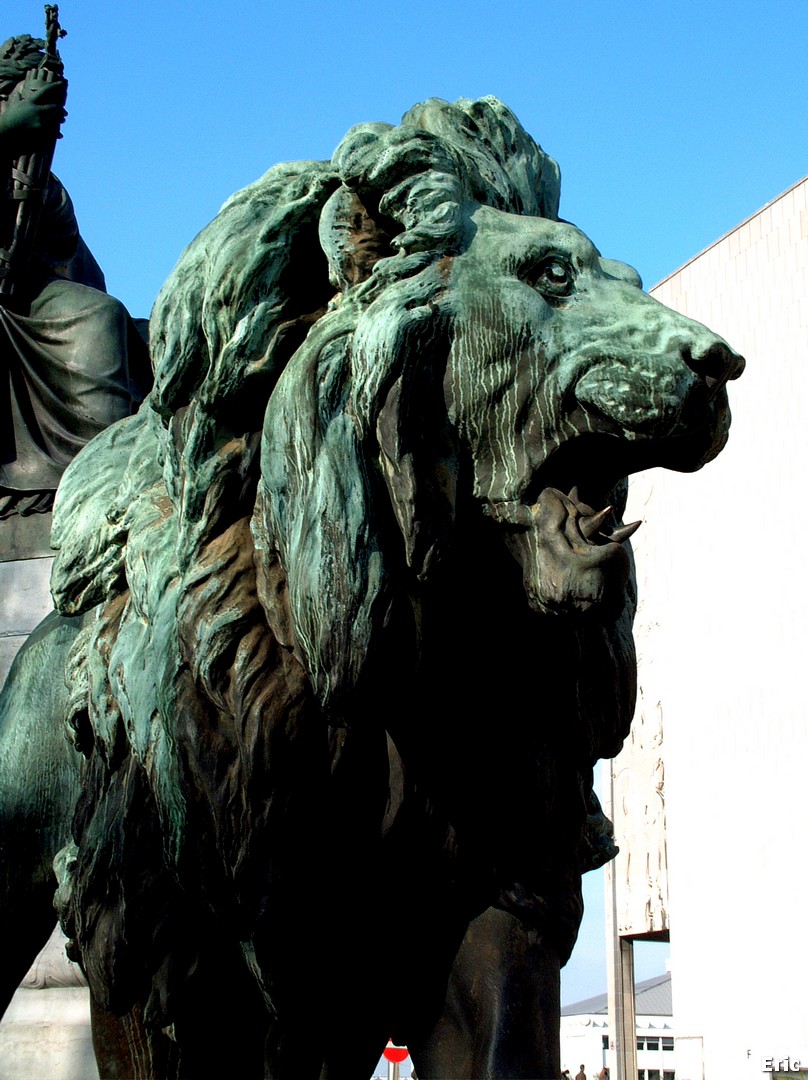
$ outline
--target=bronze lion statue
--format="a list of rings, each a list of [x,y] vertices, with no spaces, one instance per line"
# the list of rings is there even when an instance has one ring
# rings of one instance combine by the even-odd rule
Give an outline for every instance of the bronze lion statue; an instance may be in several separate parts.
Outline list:
[[[0,803],[7,837],[24,818],[28,840],[6,842],[5,911],[16,912],[21,966],[46,930],[55,854],[60,918],[91,985],[95,1046],[103,1076],[369,1077],[388,1037],[408,1045],[420,1077],[542,1077],[558,1075],[558,972],[571,953],[582,912],[580,876],[615,851],[592,788],[593,763],[620,750],[634,708],[632,529],[621,522],[629,474],[654,465],[694,471],[722,450],[730,421],[725,387],[744,363],[718,336],[644,295],[636,272],[606,258],[558,213],[559,169],[496,98],[418,104],[397,125],[365,124],[350,130],[330,161],[280,165],[234,197],[186,250],[157,300],[150,325],[155,387],[138,414],[99,434],[68,468],[56,499],[52,588],[57,610],[22,654],[3,697]]]

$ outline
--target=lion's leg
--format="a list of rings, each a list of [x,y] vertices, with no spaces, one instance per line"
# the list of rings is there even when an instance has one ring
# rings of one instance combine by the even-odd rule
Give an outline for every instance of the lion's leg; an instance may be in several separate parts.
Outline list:
[[[270,1026],[267,1043],[265,1080],[354,1080],[358,1077],[371,1077],[387,1040],[378,1026],[363,1023],[367,1010],[367,1001],[358,1001],[352,1021],[343,1025],[334,1025],[332,1016],[325,1018],[320,1014],[301,1013],[298,1025],[276,1024]]]
[[[369,979],[360,994],[354,993],[345,1000],[353,1004],[350,1014],[341,1006],[334,1010],[324,1027],[323,1062],[319,1080],[352,1080],[356,1077],[371,1077],[391,1033],[380,1020],[369,999],[368,988],[373,984]]]
[[[0,1016],[4,1013],[21,982],[38,954],[47,942],[55,926],[56,916],[53,907],[53,887],[49,889],[31,888],[20,892],[19,902],[12,906],[5,907],[0,920],[0,939],[2,943],[2,963],[0,967]]]
[[[490,908],[471,923],[452,969],[444,1012],[431,1034],[420,1045],[409,1048],[420,1079],[452,1077],[458,1080],[528,1080],[560,1075],[558,1036],[560,1020],[560,963],[557,952],[539,943],[536,936],[521,921],[504,912]]]
[[[179,1049],[167,1035],[144,1024],[139,1005],[119,1018],[91,998],[91,1011],[93,1046],[100,1077],[104,1080],[175,1080],[179,1075]],[[216,1076],[215,1071],[206,1075]]]
[[[102,1080],[179,1080],[221,1080],[224,1076],[243,1080],[265,1080],[274,1076],[265,1063],[265,1044],[269,1021],[267,1010],[253,980],[240,963],[240,954],[228,946],[219,949],[201,932],[199,938],[200,956],[192,974],[183,977],[181,987],[172,986],[172,963],[153,979],[150,1002],[138,1001],[120,1015],[91,995],[93,1046]],[[293,1057],[279,1075],[285,1080],[316,1080],[320,1070],[319,1059],[308,1071]],[[309,1027],[305,1050],[310,1050],[314,1040]],[[120,980],[111,989],[121,991]],[[168,1013],[159,1014],[167,1006]]]
[[[24,975],[55,926],[53,858],[67,840],[73,809],[80,787],[79,759],[68,743],[64,729],[67,692],[63,675],[65,659],[80,625],[80,620],[51,615],[34,631],[15,660],[0,696],[0,939],[3,957],[0,966],[0,1013],[4,1011]]]
[[[209,988],[207,1002],[199,1002],[198,1015],[190,1022],[175,1024],[169,1032],[144,1021],[142,1007],[137,1005],[120,1017],[91,999],[93,1046],[101,1080],[217,1080],[231,1076],[243,1080],[261,1080],[274,1074],[265,1072],[262,1047],[262,1034],[267,1018],[256,1015],[249,1002],[232,993],[232,984],[224,983]],[[279,1074],[286,1080],[305,1080],[306,1072],[294,1067]],[[245,1005],[246,1016],[239,1014],[236,1021],[236,1007],[242,1000]],[[310,1075],[316,1080],[318,1069]],[[250,1026],[245,1037],[245,1024]]]

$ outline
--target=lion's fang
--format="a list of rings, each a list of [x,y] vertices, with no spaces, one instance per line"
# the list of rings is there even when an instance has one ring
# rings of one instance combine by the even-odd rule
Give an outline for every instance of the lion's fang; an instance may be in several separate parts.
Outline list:
[[[606,538],[610,541],[617,543],[622,543],[635,533],[643,522],[639,520],[632,523],[618,527]]]
[[[600,530],[614,509],[610,505],[602,510],[589,516],[581,516],[579,519],[579,528],[584,538],[588,539]]]

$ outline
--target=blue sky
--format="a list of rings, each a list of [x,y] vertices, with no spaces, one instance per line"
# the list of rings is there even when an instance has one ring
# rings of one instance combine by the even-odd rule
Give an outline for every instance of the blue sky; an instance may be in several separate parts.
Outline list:
[[[808,173],[807,70],[808,4],[801,0],[700,0],[537,0],[488,4],[473,0],[331,0],[227,0],[62,0],[61,19],[70,34],[61,45],[70,84],[68,118],[53,166],[73,196],[83,233],[107,275],[108,287],[138,316],[145,316],[182,248],[210,220],[226,197],[281,160],[329,157],[348,127],[365,120],[397,121],[407,108],[423,98],[498,95],[562,167],[562,215],[586,231],[605,255],[631,262],[651,285]],[[572,1001],[604,990],[601,874],[588,887],[589,910],[578,951],[565,977],[565,1000]],[[43,4],[35,0],[2,0],[2,37],[23,32],[41,34]],[[664,953],[638,962],[638,978],[663,970]]]
[[[583,228],[605,254],[632,262],[650,286],[808,172],[806,115],[808,7],[802,0],[710,2],[647,0],[502,0],[496,5],[454,0],[331,0],[227,0],[62,0],[60,17],[70,34],[61,45],[70,83],[67,120],[54,167],[73,195],[84,233],[107,275],[110,289],[143,317],[183,247],[208,222],[226,197],[280,160],[328,157],[348,127],[365,120],[397,121],[410,105],[429,96],[475,97],[493,93],[503,99],[562,167],[562,214]],[[43,5],[37,0],[2,0],[3,30],[40,33]]]

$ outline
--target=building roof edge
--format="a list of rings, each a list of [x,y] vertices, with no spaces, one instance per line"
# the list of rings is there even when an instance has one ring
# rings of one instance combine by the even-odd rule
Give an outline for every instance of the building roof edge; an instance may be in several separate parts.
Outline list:
[[[650,992],[660,987],[664,987],[666,999],[670,999],[671,973],[667,972],[663,974],[635,983],[635,999],[637,1015],[649,1015],[668,1016],[672,1015],[669,1000],[665,1000],[664,1011],[657,1011],[662,1003],[658,998],[652,1000],[649,996],[644,1003],[641,999]],[[604,1014],[608,1012],[608,1000],[606,994],[600,994],[563,1006],[561,1010],[562,1017]],[[650,1006],[650,1010],[642,1008],[643,1004]]]
[[[808,175],[805,175],[747,217],[695,254],[685,262],[654,284],[648,291],[652,292],[668,281],[709,251],[775,204],[808,180]]]

